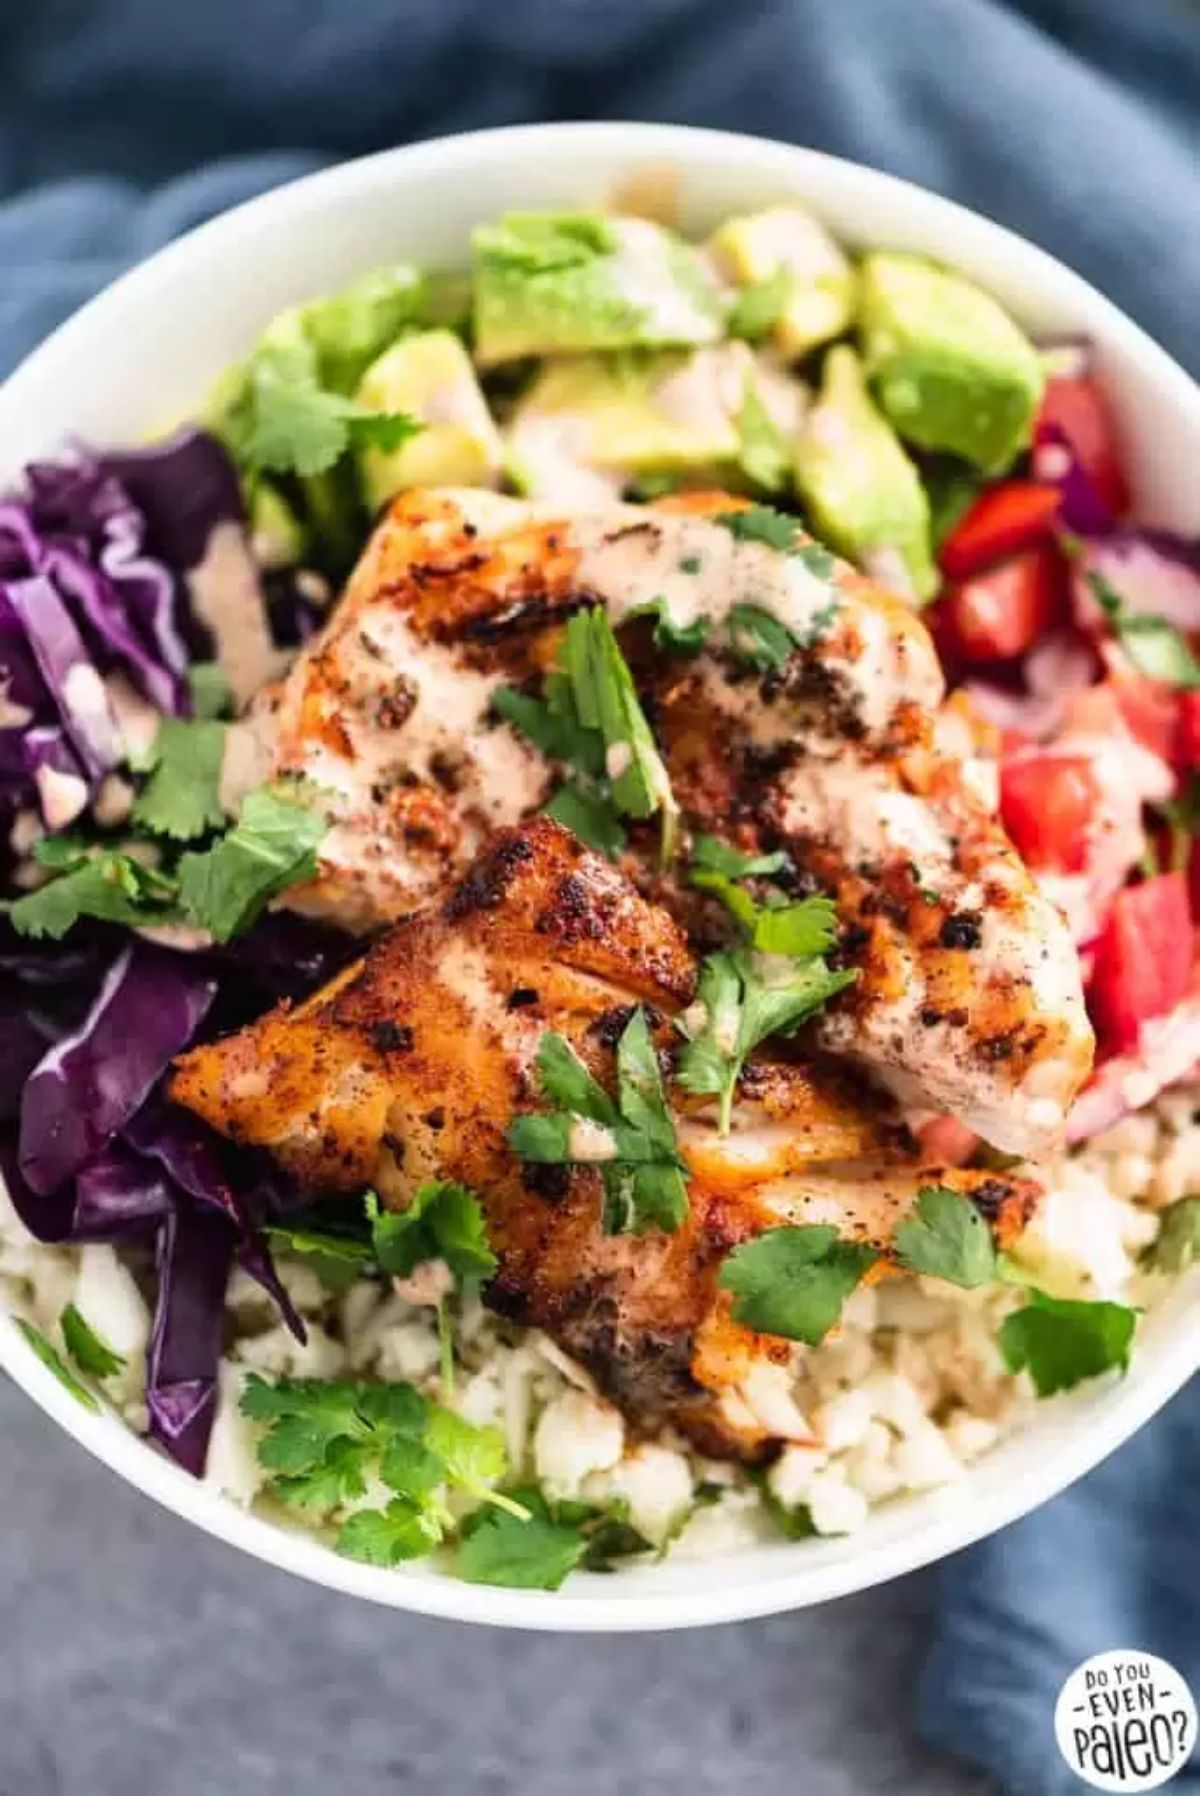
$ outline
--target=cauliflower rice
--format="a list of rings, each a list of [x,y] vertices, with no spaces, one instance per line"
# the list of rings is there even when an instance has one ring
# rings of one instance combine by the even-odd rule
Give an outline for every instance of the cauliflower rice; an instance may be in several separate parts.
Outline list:
[[[790,1367],[760,1366],[739,1393],[788,1443],[764,1476],[701,1456],[673,1434],[638,1440],[586,1373],[540,1332],[508,1325],[471,1299],[456,1317],[458,1372],[452,1393],[441,1388],[439,1333],[432,1309],[415,1306],[381,1281],[358,1277],[335,1293],[304,1258],[280,1255],[279,1271],[309,1330],[306,1345],[292,1338],[259,1285],[236,1271],[227,1294],[227,1339],[205,1481],[232,1501],[294,1526],[298,1518],[265,1498],[268,1475],[256,1460],[257,1427],[238,1410],[246,1376],[361,1377],[410,1382],[478,1424],[497,1424],[504,1432],[513,1479],[537,1482],[549,1497],[622,1503],[632,1527],[671,1558],[710,1559],[788,1533],[854,1534],[875,1506],[901,1494],[946,1486],[1030,1415],[1036,1400],[1026,1375],[1007,1372],[997,1345],[999,1322],[1020,1296],[1011,1286],[966,1290],[929,1278],[894,1276],[860,1287],[845,1304],[840,1326],[815,1350],[797,1346]],[[1053,1296],[1109,1299],[1149,1307],[1169,1282],[1138,1263],[1158,1232],[1160,1210],[1200,1187],[1200,1084],[1176,1088],[1062,1161],[1047,1178],[1047,1194],[1015,1254]],[[108,1246],[46,1247],[28,1236],[0,1187],[0,1299],[61,1347],[61,1311],[70,1303],[126,1363],[102,1389],[135,1432],[147,1429],[142,1376],[151,1315],[134,1266]],[[380,1494],[370,1490],[354,1507],[370,1507]]]

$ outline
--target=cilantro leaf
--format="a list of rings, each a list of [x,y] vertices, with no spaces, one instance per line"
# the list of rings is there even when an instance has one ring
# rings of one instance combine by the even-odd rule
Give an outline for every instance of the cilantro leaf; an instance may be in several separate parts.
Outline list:
[[[498,1260],[488,1243],[483,1211],[479,1198],[463,1184],[448,1180],[428,1182],[417,1189],[407,1209],[401,1212],[384,1211],[369,1201],[368,1213],[371,1218],[374,1254],[382,1269],[393,1276],[408,1277],[419,1263],[442,1259],[458,1282],[486,1279],[496,1271]]]
[[[616,808],[625,815],[645,819],[661,811],[663,820],[663,859],[669,860],[678,823],[678,809],[665,767],[637,695],[632,676],[604,611],[597,607],[572,615],[567,625],[563,648],[563,670],[570,684],[576,712],[583,727],[598,731],[604,746],[604,768]]]
[[[57,1350],[41,1331],[25,1319],[17,1317],[17,1326],[38,1358],[53,1374],[64,1388],[85,1408],[94,1413],[100,1413],[100,1403],[94,1394],[74,1376]]]
[[[727,626],[729,643],[735,657],[744,665],[763,671],[772,670],[785,665],[798,644],[793,633],[783,622],[761,608],[739,603],[730,609]]]
[[[335,1549],[343,1556],[378,1566],[390,1567],[425,1556],[441,1543],[442,1528],[438,1520],[417,1504],[403,1497],[397,1497],[383,1510],[364,1509],[352,1513],[342,1525],[335,1542]]]
[[[316,850],[329,827],[323,812],[305,799],[308,789],[300,782],[280,782],[255,789],[245,797],[237,824],[205,853],[186,853],[179,863],[180,901],[191,920],[211,933],[216,941],[224,942],[252,925],[271,898],[290,886],[313,877],[317,870]]]
[[[677,624],[669,610],[665,596],[660,595],[635,607],[626,614],[628,622],[639,617],[654,617],[654,646],[683,658],[691,658],[703,651],[711,626],[710,621],[704,617],[697,618],[686,624]],[[698,558],[691,558],[696,560],[696,566],[680,564],[684,572],[698,572]]]
[[[1150,679],[1165,682],[1187,690],[1200,690],[1200,663],[1183,634],[1163,617],[1132,612],[1110,581],[1097,571],[1086,574],[1088,585],[1112,624],[1113,629],[1137,670]]]
[[[908,1271],[943,1279],[964,1288],[973,1289],[990,1283],[997,1277],[997,1257],[991,1231],[981,1212],[968,1196],[940,1185],[920,1188],[912,1215],[898,1224],[893,1238],[898,1262]]]
[[[577,1527],[552,1520],[542,1503],[526,1521],[492,1508],[477,1511],[464,1521],[456,1559],[457,1574],[468,1582],[519,1588],[557,1590],[583,1557],[588,1543]]]
[[[715,872],[733,879],[756,877],[768,877],[776,873],[789,870],[792,864],[789,855],[782,850],[756,855],[745,854],[719,838],[708,835],[699,835],[693,840],[691,858],[692,869]]]
[[[1137,1318],[1137,1311],[1113,1302],[1057,1299],[1034,1289],[1025,1305],[1005,1318],[999,1333],[1000,1350],[1011,1373],[1027,1369],[1039,1397],[1047,1397],[1114,1367],[1127,1370]]]
[[[423,428],[406,413],[377,413],[321,383],[315,350],[302,339],[294,343],[262,346],[254,352],[244,371],[241,389],[230,411],[228,425],[237,459],[251,469],[294,473],[307,478],[330,469],[349,448],[369,445],[391,452]]]
[[[599,734],[581,723],[577,714],[569,682],[559,673],[550,675],[546,684],[547,697],[542,701],[511,687],[499,688],[492,697],[492,710],[520,731],[545,755],[568,764],[588,775],[598,778],[604,774],[604,743]]]
[[[729,336],[752,342],[758,342],[770,333],[789,304],[795,285],[794,275],[786,265],[781,263],[768,276],[748,284],[740,289],[727,316],[726,327]]]
[[[137,770],[149,772],[149,781],[134,801],[131,820],[151,832],[187,841],[224,826],[226,819],[219,792],[227,726],[221,722],[164,718],[148,753]]]
[[[731,1250],[719,1273],[719,1286],[735,1294],[734,1319],[755,1330],[818,1345],[839,1318],[843,1304],[878,1256],[870,1246],[840,1238],[835,1228],[826,1224],[775,1227]]]
[[[1159,1234],[1146,1251],[1145,1262],[1155,1270],[1179,1272],[1195,1261],[1200,1260],[1200,1196],[1187,1196],[1173,1203],[1162,1212]]]
[[[599,783],[585,782],[582,778],[565,780],[544,808],[544,813],[572,832],[586,845],[605,855],[609,860],[616,861],[627,846],[627,834],[620,822],[611,797]]]
[[[744,508],[717,514],[715,521],[724,526],[737,540],[760,543],[778,551],[791,552],[797,547],[797,534],[800,528],[796,518],[765,505],[753,505]]]
[[[337,1540],[338,1551],[386,1565],[423,1554],[439,1544],[452,1521],[442,1493],[448,1485],[518,1517],[527,1513],[513,1498],[491,1487],[505,1472],[504,1439],[496,1428],[480,1428],[429,1400],[410,1385],[283,1378],[272,1384],[251,1374],[241,1397],[241,1412],[264,1426],[257,1450],[260,1464],[272,1473],[272,1493],[285,1504],[331,1510],[361,1498],[373,1478],[385,1483],[395,1495],[385,1508],[362,1510],[347,1519]]]
[[[769,412],[752,378],[747,378],[738,421],[738,465],[751,483],[770,493],[778,493],[784,490],[790,479],[793,455],[792,446],[786,434]]]
[[[593,1077],[564,1038],[550,1031],[541,1039],[535,1063],[543,1095],[558,1107],[553,1112],[518,1115],[509,1126],[507,1140],[522,1160],[543,1164],[594,1165],[600,1173],[605,1193],[604,1225],[606,1233],[643,1232],[651,1226],[674,1232],[687,1214],[687,1192],[676,1136],[644,1010],[636,1008],[617,1043],[617,1096],[615,1101]]]
[[[143,865],[126,854],[106,849],[77,858],[55,879],[16,900],[8,910],[9,920],[18,933],[36,938],[61,939],[80,918],[89,917],[134,927],[171,920],[175,914],[173,902],[177,889],[173,880]],[[50,852],[49,842],[37,844],[35,856],[47,864]]]
[[[218,662],[194,662],[188,669],[187,678],[194,716],[197,720],[212,721],[231,714],[233,709],[233,696],[227,677]]]
[[[680,1084],[693,1094],[718,1097],[720,1132],[728,1133],[736,1087],[746,1058],[769,1034],[790,1034],[834,995],[856,981],[856,971],[831,972],[821,958],[812,958],[782,970],[738,949],[709,955],[701,967],[695,1002],[676,1023],[686,1040],[677,1072]]]
[[[60,1318],[60,1327],[68,1354],[81,1371],[90,1376],[102,1380],[122,1371],[127,1363],[125,1357],[117,1353],[92,1329],[76,1306],[72,1303],[65,1307]]]

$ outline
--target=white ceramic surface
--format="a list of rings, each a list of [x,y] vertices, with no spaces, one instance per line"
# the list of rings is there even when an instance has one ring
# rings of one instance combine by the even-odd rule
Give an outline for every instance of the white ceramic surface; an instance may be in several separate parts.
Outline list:
[[[211,381],[282,305],[320,293],[381,262],[406,257],[428,264],[459,262],[470,227],[508,207],[575,206],[602,199],[648,164],[678,172],[684,226],[699,232],[733,210],[788,196],[807,201],[848,243],[925,250],[979,279],[1039,335],[1084,335],[1097,346],[1107,387],[1117,404],[1144,517],[1200,531],[1200,388],[1097,291],[1042,252],[971,212],[895,179],[818,154],[746,137],[674,127],[611,123],[517,128],[434,141],[337,167],[255,200],[195,231],[124,277],[64,325],[0,390],[0,485],[16,477],[24,461],[78,439],[103,444],[135,441],[193,411]],[[582,1630],[640,1630],[705,1624],[801,1607],[873,1585],[944,1556],[1017,1518],[1082,1475],[1141,1426],[1200,1364],[1200,1268],[1144,1324],[1130,1374],[1043,1404],[1033,1426],[984,1459],[957,1486],[888,1505],[854,1538],[766,1546],[716,1562],[647,1566],[609,1577],[577,1575],[558,1594],[471,1587],[421,1565],[393,1573],[344,1560],[311,1539],[252,1517],[165,1461],[112,1418],[85,1413],[37,1360],[10,1318],[0,1314],[0,1364],[58,1424],[130,1483],[197,1526],[275,1565],[336,1589],[400,1608],[495,1625]]]

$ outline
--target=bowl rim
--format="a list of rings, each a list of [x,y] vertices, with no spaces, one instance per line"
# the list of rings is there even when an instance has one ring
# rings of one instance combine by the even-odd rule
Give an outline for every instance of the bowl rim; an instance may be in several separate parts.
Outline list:
[[[706,1588],[701,1561],[695,1564],[696,1589],[640,1592],[633,1585],[618,1600],[591,1594],[584,1578],[555,1593],[469,1585],[439,1572],[416,1577],[343,1559],[319,1541],[249,1512],[164,1459],[113,1415],[91,1415],[70,1396],[37,1357],[11,1313],[0,1310],[0,1367],[71,1436],[129,1484],[204,1532],[308,1581],[390,1607],[434,1617],[516,1628],[615,1633],[694,1627],[787,1611],[856,1592],[942,1559],[1029,1512],[1090,1470],[1148,1420],[1200,1367],[1200,1341],[1187,1323],[1200,1287],[1200,1266],[1186,1278],[1173,1331],[1154,1344],[1154,1367],[1091,1395],[1092,1427],[1008,1480],[989,1479],[981,1465],[947,1510],[923,1498],[904,1500],[924,1512],[914,1528],[821,1563],[807,1550],[796,1555],[796,1569],[773,1579],[723,1579]],[[243,238],[261,218],[317,211],[402,169],[407,183],[434,165],[442,175],[468,172],[481,158],[554,142],[613,162],[673,160],[686,172],[690,157],[719,154],[739,160],[754,178],[792,180],[799,191],[856,184],[935,213],[968,242],[1014,256],[1037,285],[1132,359],[1171,404],[1200,417],[1200,388],[1143,330],[1072,269],[1021,236],[928,188],[847,159],[753,135],[679,125],[605,121],[508,126],[424,140],[333,165],[262,193],[202,223],[120,276],[60,325],[0,386],[0,418],[28,384],[62,377],[96,320],[130,303],[142,304],[208,258],[221,241]],[[1072,1408],[1077,1397],[1051,1401]]]

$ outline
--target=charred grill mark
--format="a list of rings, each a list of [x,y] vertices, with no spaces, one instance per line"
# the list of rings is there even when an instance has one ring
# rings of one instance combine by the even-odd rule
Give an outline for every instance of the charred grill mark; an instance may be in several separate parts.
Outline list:
[[[585,939],[600,940],[604,933],[604,919],[585,880],[577,873],[572,872],[565,875],[559,882],[549,908],[538,918],[535,928],[539,934],[555,934],[565,945]]]
[[[536,1005],[539,1001],[538,991],[532,987],[516,987],[510,993],[506,1001],[506,1009],[511,1012]]]
[[[488,645],[498,643],[519,633],[532,633],[601,602],[597,595],[584,592],[575,592],[560,599],[537,592],[520,598],[504,609],[485,616],[471,617],[454,626],[447,626],[435,632],[439,640]]]
[[[977,911],[961,911],[944,918],[939,933],[939,941],[943,948],[972,951],[980,947],[982,940],[982,915]]]
[[[519,836],[512,836],[500,842],[485,852],[447,902],[443,913],[449,922],[462,921],[477,911],[495,910],[502,904],[519,868],[533,859],[533,849],[527,840]]]
[[[527,1161],[521,1163],[521,1180],[523,1187],[537,1197],[552,1203],[560,1202],[569,1195],[572,1168],[564,1164],[549,1164]]]
[[[414,1032],[410,1026],[396,1023],[390,1020],[382,1020],[370,1026],[370,1037],[372,1044],[380,1053],[407,1052],[411,1050],[414,1042]]]

